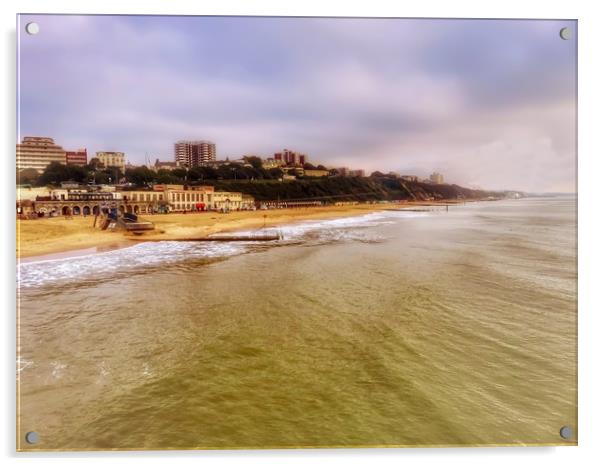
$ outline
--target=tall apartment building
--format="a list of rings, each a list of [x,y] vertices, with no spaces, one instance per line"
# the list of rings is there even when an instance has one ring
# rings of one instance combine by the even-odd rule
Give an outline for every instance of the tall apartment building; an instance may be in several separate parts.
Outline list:
[[[274,158],[276,161],[280,161],[287,165],[303,165],[308,162],[308,158],[306,154],[299,153],[288,149],[284,149],[283,151],[274,154]]]
[[[87,163],[87,149],[83,148],[84,149],[79,149],[75,151],[66,151],[66,163],[72,165],[85,166]]]
[[[215,143],[208,141],[179,141],[174,144],[174,160],[182,166],[193,167],[216,161],[216,147]]]
[[[56,144],[52,138],[46,137],[32,137],[28,136],[23,138],[22,142],[16,145],[16,166],[17,170],[30,169],[34,169],[41,173],[52,162],[58,162],[62,164],[66,164],[66,152],[62,147]]]
[[[125,156],[123,152],[115,152],[104,151],[100,152],[96,152],[96,156],[103,165],[107,168],[111,167],[115,167],[119,168],[121,172],[125,172],[125,167],[126,165],[125,160]]]

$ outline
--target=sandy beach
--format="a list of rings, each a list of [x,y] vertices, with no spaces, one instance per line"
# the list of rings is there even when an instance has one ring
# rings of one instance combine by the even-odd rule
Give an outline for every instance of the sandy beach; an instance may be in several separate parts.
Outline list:
[[[101,250],[127,246],[139,241],[143,238],[168,240],[182,238],[201,237],[221,232],[252,229],[278,225],[300,221],[361,215],[370,212],[403,208],[417,208],[425,203],[406,203],[404,204],[367,204],[343,206],[332,206],[292,209],[241,211],[224,214],[213,212],[160,214],[141,216],[141,220],[147,220],[155,223],[155,230],[144,235],[135,237],[120,231],[104,231],[93,227],[94,217],[75,217],[68,219],[64,217],[46,218],[31,220],[17,220],[17,257],[26,258],[93,248]]]

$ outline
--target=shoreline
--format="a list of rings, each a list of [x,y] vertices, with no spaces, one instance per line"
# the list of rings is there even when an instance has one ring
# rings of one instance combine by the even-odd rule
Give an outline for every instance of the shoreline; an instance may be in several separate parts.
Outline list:
[[[91,227],[94,220],[92,216],[68,219],[61,217],[30,220],[17,220],[17,260],[24,263],[75,257],[129,247],[143,243],[145,238],[152,241],[165,241],[197,237],[204,237],[218,233],[227,233],[266,228],[312,220],[322,220],[358,216],[380,211],[413,209],[421,207],[443,207],[447,205],[461,205],[467,202],[476,202],[480,200],[460,201],[425,201],[387,204],[363,204],[343,206],[327,206],[292,209],[283,209],[247,211],[238,211],[225,214],[215,212],[158,214],[141,216],[141,220],[147,220],[155,223],[155,230],[139,236],[129,235],[119,231],[110,232]]]

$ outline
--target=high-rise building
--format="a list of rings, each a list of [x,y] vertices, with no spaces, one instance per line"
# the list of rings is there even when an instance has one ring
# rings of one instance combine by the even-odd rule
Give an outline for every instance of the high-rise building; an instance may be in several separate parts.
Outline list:
[[[216,160],[216,147],[215,143],[208,141],[179,141],[174,144],[174,160],[182,166],[189,167],[193,167],[217,161]]]
[[[429,178],[432,183],[437,184],[443,184],[444,182],[443,174],[442,176],[439,172],[435,172],[431,174]]]
[[[52,162],[58,162],[62,164],[66,164],[66,152],[62,147],[56,144],[52,138],[46,137],[28,137],[23,138],[22,142],[16,145],[16,166],[17,170],[30,169],[34,169],[41,173]]]
[[[96,156],[103,165],[107,168],[111,167],[115,167],[119,168],[121,172],[125,172],[125,156],[123,152],[117,152],[103,151],[101,152],[96,152]]]
[[[288,149],[284,149],[283,151],[274,154],[274,160],[281,161],[288,165],[294,166],[303,165],[308,162],[308,158],[306,154],[302,154]]]
[[[66,151],[66,163],[72,165],[85,166],[87,163],[87,149],[83,148],[84,149],[79,149],[75,151]]]

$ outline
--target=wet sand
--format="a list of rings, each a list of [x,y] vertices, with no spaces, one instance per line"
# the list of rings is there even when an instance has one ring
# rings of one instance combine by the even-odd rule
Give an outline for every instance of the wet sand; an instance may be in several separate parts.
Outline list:
[[[138,237],[119,231],[104,231],[93,227],[94,217],[75,217],[68,219],[64,217],[46,218],[31,220],[17,220],[17,257],[42,259],[47,256],[51,257],[56,255],[81,251],[87,253],[137,244],[144,237],[164,240],[201,237],[216,233],[240,230],[259,229],[265,225],[272,226],[302,221],[353,216],[376,211],[404,208],[414,208],[427,205],[437,205],[437,203],[423,203],[381,204],[365,204],[345,206],[331,206],[291,209],[241,211],[225,214],[214,212],[158,214],[140,216],[141,220],[152,221],[155,225],[155,230]]]

